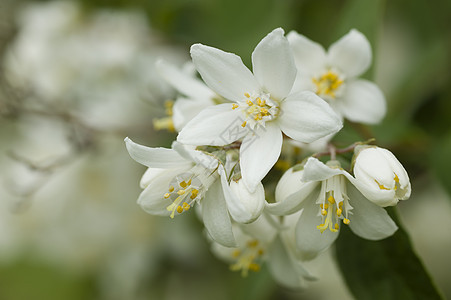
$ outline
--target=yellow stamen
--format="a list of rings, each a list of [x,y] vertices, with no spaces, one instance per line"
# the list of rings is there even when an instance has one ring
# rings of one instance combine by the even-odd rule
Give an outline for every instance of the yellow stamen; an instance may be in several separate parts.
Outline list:
[[[166,199],[170,197],[170,194],[169,193],[165,193],[164,195],[164,199],[165,197]]]
[[[248,247],[253,248],[257,246],[258,246],[259,242],[258,240],[250,240],[252,241],[248,241],[247,244]]]
[[[337,231],[339,228],[339,224],[337,223],[335,223],[335,226],[334,226]]]
[[[176,210],[177,210],[178,213],[182,213],[183,212],[183,208],[180,206],[178,206]]]
[[[346,218],[344,218],[343,221],[344,224],[348,225],[350,222],[350,220]]]
[[[248,93],[244,93],[244,95],[246,98],[250,98],[250,94]]]
[[[186,191],[184,190],[181,190],[177,191],[178,196],[179,195],[181,195],[185,194]]]
[[[174,186],[170,186],[169,189],[169,191],[170,193],[174,191]]]
[[[246,126],[247,122],[245,121],[240,125],[244,128]]]
[[[253,106],[253,102],[251,100],[247,100],[246,102],[249,106]]]
[[[239,257],[241,253],[241,251],[237,249],[232,252],[232,257],[235,258]]]
[[[184,181],[180,182],[179,184],[182,188],[186,188],[186,187],[188,184]]]
[[[335,202],[335,200],[333,196],[329,196],[328,201],[330,204],[334,204]]]
[[[249,270],[256,272],[260,271],[260,265],[256,263],[251,263],[249,266]]]
[[[194,199],[198,196],[198,192],[200,192],[196,189],[193,189],[191,193],[191,194],[190,198],[193,199]]]
[[[232,107],[233,110],[239,107],[239,105],[237,104],[233,104]]]
[[[337,209],[336,214],[337,212],[337,216],[341,216],[342,212],[342,209],[338,208],[340,209]]]
[[[323,210],[322,208],[321,213],[324,217],[327,213],[328,212],[324,209]]]

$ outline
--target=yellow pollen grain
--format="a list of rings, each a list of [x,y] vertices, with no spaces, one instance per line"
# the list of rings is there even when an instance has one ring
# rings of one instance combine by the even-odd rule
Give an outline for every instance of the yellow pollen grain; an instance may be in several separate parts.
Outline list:
[[[323,216],[327,215],[327,212],[324,208],[323,210],[322,208],[321,213]]]
[[[182,188],[186,188],[186,187],[188,184],[184,181],[180,182],[179,184]]]
[[[236,258],[240,256],[241,252],[241,251],[237,249],[232,252],[232,257]]]
[[[200,192],[196,189],[195,189],[193,190],[192,190],[190,198],[193,199],[194,199],[198,196],[198,192]]]
[[[253,102],[251,100],[247,100],[246,102],[249,106],[253,106]]]
[[[185,203],[187,204],[183,206],[183,208],[186,212],[187,211],[189,210],[191,206],[185,202],[184,205]]]
[[[184,190],[180,190],[176,193],[179,195],[181,195],[185,194],[186,191]]]
[[[339,228],[339,224],[337,223],[336,222],[334,226],[337,231]]]
[[[395,172],[395,176],[394,179],[396,183],[399,183],[399,178]]]
[[[170,197],[170,194],[169,193],[165,193],[164,195],[164,199],[165,197],[166,199]]]
[[[246,98],[250,98],[250,94],[248,93],[244,93],[244,95]]]
[[[344,218],[343,221],[344,224],[348,225],[350,222],[350,220],[346,218]]]
[[[176,210],[177,210],[178,213],[182,213],[183,212],[183,208],[180,206],[178,206]]]
[[[173,192],[174,190],[174,186],[170,186],[169,188],[169,192]]]
[[[232,107],[232,109],[235,109],[239,107],[239,105],[237,104],[233,104]]]
[[[251,263],[249,266],[249,270],[256,272],[260,271],[260,265],[259,265],[256,263]]]
[[[247,244],[248,247],[253,248],[257,246],[258,246],[259,243],[258,240],[250,240],[252,241],[248,241]]]
[[[343,202],[340,202],[339,205],[340,208],[342,208],[343,204]]]
[[[262,120],[262,115],[259,113],[254,116],[254,120],[259,121],[257,120]]]
[[[328,201],[330,204],[334,204],[335,202],[335,200],[333,196],[329,196]]]
[[[246,126],[247,122],[245,121],[240,125],[244,128]]]
[[[338,216],[341,216],[342,212],[342,209],[339,208],[339,210],[338,208],[336,212]]]

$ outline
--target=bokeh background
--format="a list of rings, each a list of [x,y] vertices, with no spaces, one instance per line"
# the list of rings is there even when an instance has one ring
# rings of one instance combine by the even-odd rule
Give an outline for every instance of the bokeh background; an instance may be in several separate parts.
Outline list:
[[[444,295],[451,298],[451,259],[451,174],[451,2],[444,0],[431,1],[385,0],[214,0],[128,0],[32,1],[0,0],[0,165],[0,299],[212,299],[352,299],[335,264],[333,249],[306,267],[321,279],[302,291],[290,291],[276,284],[265,269],[244,279],[211,254],[201,225],[194,214],[185,214],[174,220],[147,215],[135,203],[140,192],[139,179],[145,169],[130,159],[123,144],[123,137],[129,136],[139,143],[151,146],[169,146],[176,134],[154,130],[152,118],[165,116],[163,102],[176,94],[155,72],[154,62],[161,57],[180,66],[189,60],[189,45],[198,42],[239,54],[249,67],[251,51],[261,38],[276,27],[297,31],[327,47],[353,27],[361,31],[371,40],[374,55],[373,66],[364,76],[375,81],[385,93],[389,112],[381,125],[362,129],[349,123],[337,138],[345,144],[375,136],[379,146],[391,149],[408,170],[412,183],[412,197],[398,206],[402,221],[409,233],[415,249]]]

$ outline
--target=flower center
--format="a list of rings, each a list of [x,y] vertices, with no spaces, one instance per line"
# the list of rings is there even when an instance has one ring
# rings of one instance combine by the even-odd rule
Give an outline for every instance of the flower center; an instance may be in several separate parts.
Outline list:
[[[318,225],[317,227],[322,233],[328,229],[332,232],[337,232],[339,228],[340,219],[342,219],[344,224],[348,225],[350,221],[348,217],[349,212],[352,208],[349,203],[346,191],[345,178],[341,175],[336,175],[325,181],[322,184],[320,195],[317,202],[320,208],[320,213],[323,220],[322,224]]]
[[[249,93],[245,93],[244,96],[245,98],[232,106],[232,109],[239,109],[243,112],[244,118],[244,122],[240,125],[243,127],[250,126],[253,130],[257,124],[262,125],[266,122],[274,119],[278,116],[279,110],[278,104],[273,100],[271,99],[269,94],[262,93],[250,95]]]
[[[312,80],[316,87],[316,94],[323,97],[330,99],[335,99],[337,93],[344,82],[344,80],[335,72],[329,70],[321,76],[312,78]]]
[[[260,266],[259,262],[264,254],[264,250],[262,246],[257,239],[253,239],[248,241],[244,247],[235,249],[232,253],[232,257],[236,262],[230,266],[230,269],[234,271],[241,271],[242,276],[245,277],[248,275],[249,270],[256,272],[260,271]]]
[[[168,192],[163,195],[164,198],[173,201],[166,209],[172,212],[170,216],[173,219],[176,213],[180,214],[190,209],[197,201],[198,204],[210,186],[217,178],[217,172],[212,173],[207,169],[197,166],[188,172],[180,174],[173,178],[169,185]]]

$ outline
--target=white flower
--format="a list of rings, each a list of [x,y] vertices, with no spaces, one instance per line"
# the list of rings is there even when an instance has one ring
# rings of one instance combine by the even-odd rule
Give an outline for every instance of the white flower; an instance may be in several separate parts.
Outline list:
[[[241,271],[242,276],[247,276],[250,271],[256,272],[260,270],[263,263],[266,263],[270,272],[276,281],[285,286],[292,288],[297,288],[305,286],[305,280],[312,280],[313,278],[303,266],[293,253],[292,248],[288,246],[278,234],[278,229],[271,223],[268,218],[262,216],[254,222],[250,224],[233,224],[233,231],[237,241],[237,246],[232,248],[226,247],[214,242],[212,244],[212,252],[220,258],[230,263],[230,269],[234,271]]]
[[[294,213],[302,210],[296,226],[296,244],[303,259],[311,259],[331,245],[338,236],[341,221],[349,225],[352,231],[360,237],[372,240],[377,240],[385,238],[393,234],[397,229],[396,225],[384,209],[374,204],[364,197],[354,185],[355,179],[347,172],[341,169],[338,161],[329,161],[327,165],[314,158],[309,158],[302,171],[295,171],[291,169],[284,174],[276,189],[277,203],[267,204],[267,210],[276,215],[285,215]]]
[[[214,240],[223,245],[231,247],[236,245],[228,210],[219,178],[218,170],[221,166],[215,158],[178,143],[174,142],[171,149],[146,147],[135,143],[127,137],[125,141],[128,152],[133,159],[149,168],[144,175],[141,181],[141,186],[145,188],[138,198],[138,204],[147,212],[154,215],[167,216],[173,217],[188,210],[196,203],[202,205],[202,218],[207,230]]]
[[[278,28],[266,36],[256,47],[252,55],[253,73],[244,65],[238,56],[207,46],[196,44],[191,47],[191,54],[195,65],[203,79],[210,88],[225,98],[235,102],[217,105],[203,110],[183,128],[178,137],[178,141],[185,144],[223,146],[243,138],[243,143],[240,149],[240,163],[243,180],[252,193],[258,184],[276,162],[280,154],[283,137],[282,132],[293,139],[304,142],[312,142],[328,134],[338,131],[342,126],[341,121],[325,102],[312,92],[290,93],[296,76],[296,69],[290,47],[282,29]]]
[[[194,76],[176,68],[176,67],[162,60],[158,60],[156,65],[159,72],[164,79],[182,95],[176,99],[172,108],[172,122],[175,129],[178,132],[193,118],[202,110],[215,104],[214,100],[220,97],[215,93],[202,82]]]
[[[389,150],[373,146],[364,146],[355,148],[356,157],[354,167],[354,174],[360,191],[370,200],[374,203],[380,206],[389,206],[396,205],[399,200],[405,200],[409,198],[411,193],[411,186],[407,172],[398,160]]]
[[[367,70],[371,62],[372,56],[370,44],[364,35],[354,29],[329,47],[327,53],[321,45],[293,31],[289,33],[287,37],[293,50],[294,56],[298,70],[298,75],[294,90],[310,90],[316,93],[330,104],[334,110],[347,119],[356,122],[371,124],[379,123],[386,114],[386,102],[382,91],[372,82],[356,78]]]

